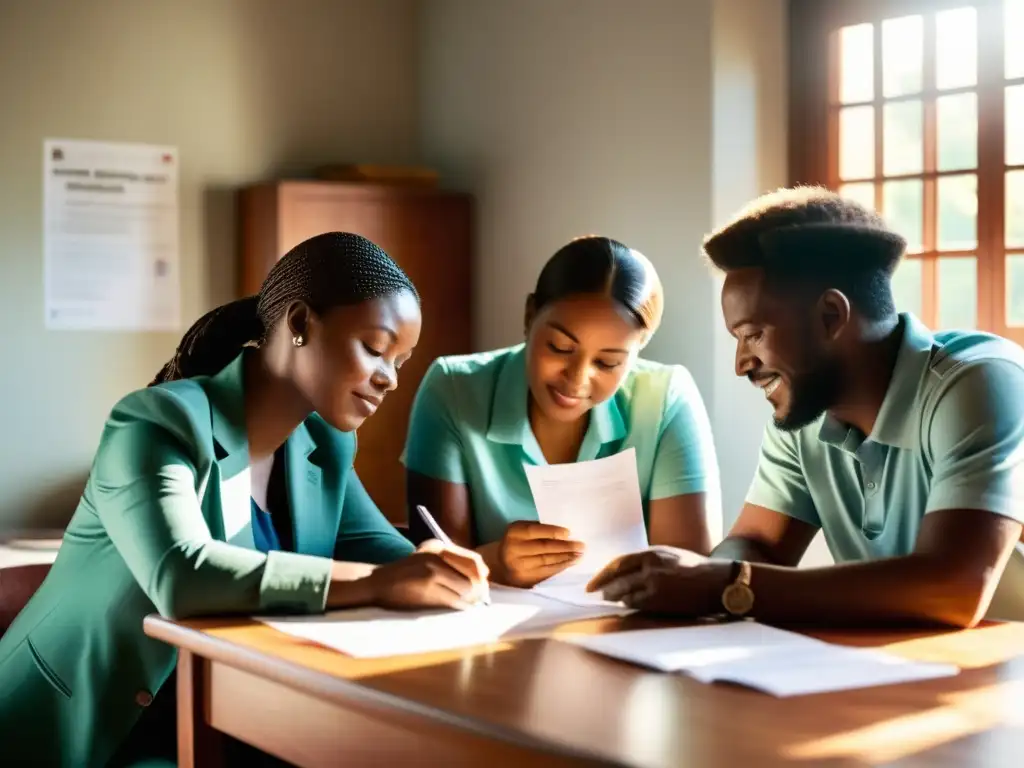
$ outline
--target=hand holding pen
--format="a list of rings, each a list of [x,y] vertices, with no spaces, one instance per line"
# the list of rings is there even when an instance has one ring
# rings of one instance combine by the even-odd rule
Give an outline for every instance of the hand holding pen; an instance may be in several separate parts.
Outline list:
[[[442,546],[437,551],[444,558],[446,552],[462,560],[469,557],[476,566],[474,569],[475,573],[468,573],[460,568],[471,580],[478,589],[477,594],[477,602],[486,605],[491,604],[488,581],[488,570],[482,559],[477,553],[455,545],[424,506],[419,505],[415,508],[434,537]],[[423,546],[432,547],[431,542],[426,542]]]

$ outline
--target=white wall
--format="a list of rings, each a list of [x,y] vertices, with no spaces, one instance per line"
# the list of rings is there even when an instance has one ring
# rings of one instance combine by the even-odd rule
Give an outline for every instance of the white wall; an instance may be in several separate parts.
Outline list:
[[[43,330],[41,230],[42,138],[85,138],[174,144],[181,150],[181,232],[183,316],[188,322],[214,305],[235,297],[234,190],[242,184],[332,161],[410,162],[416,156],[416,0],[0,0],[0,390],[0,527],[64,525],[74,508],[108,409],[123,394],[146,383],[173,350],[181,334],[61,333]]]
[[[432,0],[421,7],[420,126],[424,159],[440,168],[449,182],[473,190],[478,200],[475,343],[479,349],[514,343],[522,338],[523,303],[543,263],[561,245],[579,234],[600,233],[619,239],[644,252],[655,263],[670,294],[663,326],[648,350],[648,357],[687,365],[710,400],[712,376],[712,340],[707,327],[713,311],[712,279],[697,256],[700,239],[711,221],[711,4],[706,0],[516,0],[512,2],[480,2],[476,0]]]

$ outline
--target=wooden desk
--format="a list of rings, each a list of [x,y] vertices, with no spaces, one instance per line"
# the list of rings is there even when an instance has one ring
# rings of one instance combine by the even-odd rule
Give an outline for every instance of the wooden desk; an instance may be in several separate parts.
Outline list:
[[[940,633],[812,632],[823,639],[857,646],[881,646],[911,658],[954,662],[964,669],[957,677],[873,689],[781,699],[727,685],[704,685],[683,676],[656,674],[551,639],[494,645],[455,652],[382,660],[356,660],[247,621],[211,620],[177,623],[151,616],[145,620],[145,633],[178,647],[179,761],[184,767],[214,765],[219,735],[223,732],[300,766],[462,766],[561,765],[692,766],[879,765],[979,768],[1020,766],[1024,749],[1024,660],[1012,657],[1024,651],[1024,624],[993,624],[969,631]],[[649,625],[632,618],[602,620],[563,628],[561,632],[601,632]]]

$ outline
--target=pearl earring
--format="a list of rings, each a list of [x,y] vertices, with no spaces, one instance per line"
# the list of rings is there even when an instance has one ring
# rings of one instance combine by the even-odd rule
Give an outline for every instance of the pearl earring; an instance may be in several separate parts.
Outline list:
[[[297,334],[293,337],[292,342],[295,347],[299,347],[304,346],[305,340],[302,334]]]

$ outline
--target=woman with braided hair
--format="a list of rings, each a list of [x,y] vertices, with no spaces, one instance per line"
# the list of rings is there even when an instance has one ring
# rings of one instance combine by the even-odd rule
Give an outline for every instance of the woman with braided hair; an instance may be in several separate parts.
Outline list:
[[[0,751],[14,763],[83,766],[124,765],[156,752],[173,759],[173,685],[165,685],[176,663],[173,648],[144,636],[141,620],[152,611],[178,618],[217,614],[315,613],[348,606],[455,607],[474,602],[485,588],[487,570],[478,554],[430,541],[417,550],[383,518],[354,473],[355,431],[397,384],[398,371],[418,341],[421,320],[418,297],[408,277],[379,247],[357,235],[327,232],[299,244],[273,267],[258,294],[217,308],[195,323],[150,386],[126,396],[115,406],[105,426],[87,485],[48,578],[0,642]]]

